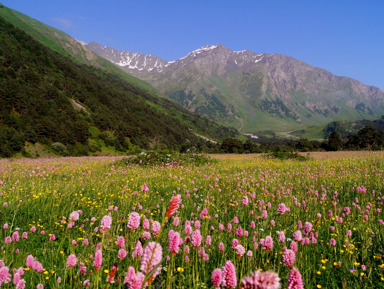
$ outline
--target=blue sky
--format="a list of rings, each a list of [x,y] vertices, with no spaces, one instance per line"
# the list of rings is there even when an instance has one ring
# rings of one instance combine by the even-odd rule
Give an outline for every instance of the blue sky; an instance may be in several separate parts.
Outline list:
[[[36,1],[26,0],[0,0],[3,4],[66,32],[73,37],[88,42],[93,41],[122,50],[152,54],[167,60],[175,60],[204,45],[220,43],[234,50],[250,50],[255,52],[278,53],[288,55],[314,66],[325,69],[337,75],[352,77],[366,84],[376,86],[384,90],[384,0],[292,0],[288,1],[276,0],[239,0],[235,1],[217,0],[171,1],[153,0],[67,0],[63,1],[41,0]]]

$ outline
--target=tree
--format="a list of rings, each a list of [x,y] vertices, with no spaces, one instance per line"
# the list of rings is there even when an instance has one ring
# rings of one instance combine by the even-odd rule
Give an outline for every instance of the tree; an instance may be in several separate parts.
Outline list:
[[[255,145],[252,141],[248,139],[248,141],[247,139],[243,145],[244,151],[247,153],[254,153],[256,149]]]
[[[358,131],[357,135],[359,139],[360,145],[361,148],[366,149],[371,149],[374,144],[375,146],[377,136],[377,132],[376,128],[372,125],[367,125]]]
[[[225,153],[242,153],[243,151],[243,144],[240,140],[232,138],[228,138],[224,139],[222,144],[221,147],[221,151],[223,151]]]
[[[309,141],[309,140],[305,138],[301,138],[296,145],[296,149],[298,149],[300,151],[305,152],[313,150],[313,146]]]
[[[328,150],[333,151],[337,151],[341,149],[343,144],[340,134],[336,131],[333,131],[330,135],[328,139]]]

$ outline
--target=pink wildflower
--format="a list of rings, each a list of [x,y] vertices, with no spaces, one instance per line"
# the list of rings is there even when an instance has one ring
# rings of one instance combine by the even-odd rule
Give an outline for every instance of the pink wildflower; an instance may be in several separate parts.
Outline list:
[[[232,242],[232,248],[235,249],[235,248],[239,243],[238,239],[233,239]]]
[[[245,195],[242,199],[242,204],[243,206],[247,206],[248,204],[248,197],[246,196]]]
[[[79,220],[79,216],[80,216],[78,211],[73,211],[70,215],[70,221],[73,222]]]
[[[105,215],[102,219],[101,221],[101,225],[100,226],[103,231],[104,231],[108,229],[110,229],[112,223],[112,219],[109,215]]]
[[[13,280],[13,284],[16,285],[17,285],[21,278],[20,274],[17,272],[15,274],[14,272]]]
[[[133,231],[134,231],[139,227],[140,223],[140,215],[136,212],[132,212],[129,217],[129,218],[128,222],[127,227]]]
[[[127,253],[125,249],[119,249],[118,253],[118,257],[121,262],[127,255]]]
[[[146,192],[150,191],[149,190],[149,188],[145,182],[141,188],[141,191]]]
[[[150,226],[150,223],[148,219],[144,219],[143,224],[143,228],[145,231],[149,230]]]
[[[82,276],[84,277],[86,273],[87,268],[83,262],[80,262],[80,267],[79,271]]]
[[[263,210],[262,213],[262,218],[265,219],[268,217],[268,214],[266,210]]]
[[[206,208],[204,208],[200,214],[200,219],[203,220],[204,218],[204,217],[208,215],[208,209]]]
[[[280,278],[279,278],[277,273],[273,272],[274,271],[261,272],[257,270],[256,272],[252,273],[251,272],[251,276],[245,277],[241,280],[240,289],[279,289],[281,284],[280,283]]]
[[[243,236],[243,230],[241,226],[237,228],[236,231],[236,236],[241,237]]]
[[[5,283],[10,283],[12,279],[12,275],[9,272],[9,268],[6,266],[4,266],[0,268],[0,284]]]
[[[282,203],[278,205],[278,213],[281,215],[285,213],[286,211],[286,207],[284,203]]]
[[[206,238],[206,239],[205,243],[206,241],[206,246],[211,246],[211,244],[212,240],[210,235],[209,234]]]
[[[34,261],[33,266],[32,264],[32,269],[36,271],[37,272],[42,273],[44,269],[41,263],[37,261]]]
[[[298,229],[302,229],[303,225],[302,227],[302,223],[299,219],[298,224]]]
[[[299,230],[295,232],[294,231],[293,236],[294,240],[298,242],[302,241],[303,237],[302,239],[302,234],[300,230]]]
[[[157,237],[157,236],[159,233],[161,228],[161,224],[157,221],[154,221],[152,225],[152,226],[151,230],[155,237]]]
[[[16,289],[25,289],[26,287],[26,281],[23,279],[21,279],[16,285]]]
[[[219,251],[222,253],[224,250],[224,244],[221,242],[220,241],[219,247]]]
[[[34,259],[32,255],[28,255],[26,261],[26,267],[31,268],[33,267]]]
[[[19,233],[20,232],[16,231],[12,234],[12,239],[14,242],[18,242],[20,238]]]
[[[260,241],[260,243],[267,252],[270,252],[273,248],[273,240],[271,236],[266,236],[265,240],[264,241],[262,245]]]
[[[151,238],[151,233],[146,231],[144,231],[142,235],[142,238],[145,240],[147,240]]]
[[[297,243],[294,241],[293,240],[290,244],[290,249],[296,253],[297,253],[297,248],[298,250]]]
[[[239,259],[243,256],[245,252],[245,248],[240,244],[236,246],[235,249],[237,255]]]
[[[170,255],[174,255],[178,253],[180,248],[181,243],[180,240],[180,234],[177,232],[175,232],[169,239],[169,246],[168,251],[172,254]]]
[[[134,249],[132,253],[132,257],[134,258],[138,258],[142,256],[143,252],[143,248],[141,242],[139,241],[137,241],[135,245]]]
[[[77,263],[77,258],[75,254],[72,254],[68,256],[67,261],[67,267],[73,268]]]
[[[193,246],[196,249],[197,248],[201,245],[202,239],[202,238],[201,234],[199,230],[195,230],[192,234],[192,238],[191,242]]]
[[[300,273],[297,268],[293,267],[289,273],[288,282],[288,289],[303,289],[304,287],[301,274]]]
[[[212,274],[211,280],[214,287],[216,288],[220,288],[220,285],[222,281],[222,270],[220,269],[215,269]]]
[[[191,234],[193,229],[192,228],[190,225],[186,225],[184,229],[184,231],[187,236]]]
[[[96,269],[97,272],[101,267],[102,263],[102,252],[99,248],[99,250],[97,250],[95,254],[94,261],[93,263]]]
[[[278,235],[278,240],[281,244],[282,243],[285,241],[285,233],[282,231],[276,231],[276,232]]]
[[[305,222],[304,226],[304,230],[303,231],[304,235],[308,235],[309,233],[312,229],[312,223],[308,222]]]
[[[144,252],[142,257],[141,260],[141,264],[140,268],[145,274],[146,275],[150,272],[161,262],[162,258],[162,248],[160,244],[153,242],[149,242],[145,248],[144,247]],[[150,284],[153,281],[160,272],[162,268],[161,264],[150,277],[149,280]]]
[[[125,246],[125,240],[123,236],[119,236],[116,241],[116,245],[120,248],[126,247]]]
[[[143,287],[143,283],[145,278],[145,276],[143,273],[139,272],[135,273],[135,271],[133,267],[129,267],[127,274],[127,275],[124,280],[124,284],[129,285],[127,286],[131,289],[139,289]]]
[[[289,268],[293,266],[295,262],[295,257],[296,255],[294,251],[290,249],[285,249],[282,256],[284,265],[288,267]]]
[[[176,216],[173,220],[173,226],[177,227],[179,225],[180,221],[181,220],[177,217]]]
[[[227,288],[236,288],[237,284],[236,270],[234,265],[229,259],[225,264],[222,270],[222,285],[226,287]]]

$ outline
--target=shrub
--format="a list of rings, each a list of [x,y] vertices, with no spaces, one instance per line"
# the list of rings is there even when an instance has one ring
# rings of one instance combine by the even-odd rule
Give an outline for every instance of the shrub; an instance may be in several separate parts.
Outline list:
[[[60,142],[55,142],[51,144],[51,148],[57,152],[63,155],[67,154],[68,152],[68,150],[66,146]]]

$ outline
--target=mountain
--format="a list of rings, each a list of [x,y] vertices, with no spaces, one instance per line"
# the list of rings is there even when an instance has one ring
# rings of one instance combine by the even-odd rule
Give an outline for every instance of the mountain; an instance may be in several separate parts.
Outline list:
[[[157,148],[186,149],[193,147],[199,148],[211,145],[205,139],[219,139],[236,136],[236,131],[219,125],[207,119],[191,113],[170,100],[155,95],[116,75],[94,67],[81,64],[52,50],[0,17],[0,38],[2,42],[0,49],[0,156],[9,156],[25,150],[26,143],[41,144],[52,150],[62,154],[85,155],[90,153],[101,154],[107,152],[125,152],[131,150]]]
[[[355,120],[364,118],[373,119],[384,114],[384,93],[375,87],[365,85],[351,78],[336,76],[322,69],[314,67],[288,56],[278,54],[256,53],[247,50],[234,51],[220,44],[204,46],[175,61],[165,61],[155,56],[116,50],[91,41],[85,46],[129,73],[148,82],[171,98],[191,111],[205,115],[224,124],[238,128],[244,133],[257,133],[264,130],[283,131],[301,129],[315,125],[325,125],[331,121],[341,119]]]

